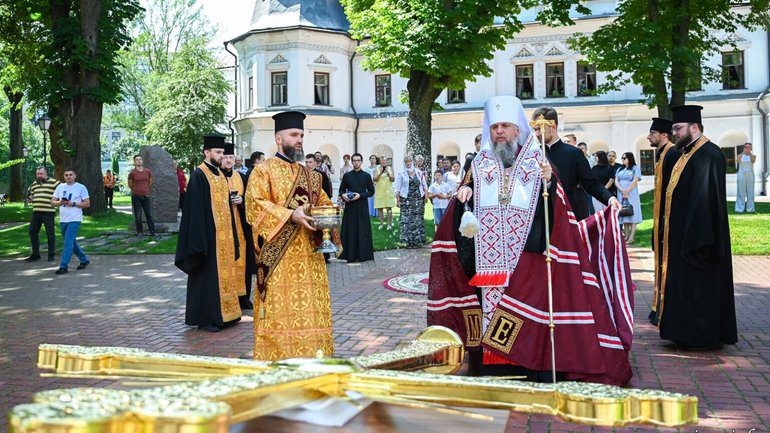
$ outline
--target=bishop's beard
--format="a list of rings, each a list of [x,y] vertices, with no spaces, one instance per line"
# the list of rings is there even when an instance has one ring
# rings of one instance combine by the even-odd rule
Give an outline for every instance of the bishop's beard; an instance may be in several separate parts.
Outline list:
[[[505,168],[513,166],[515,162],[518,148],[518,144],[510,141],[507,141],[503,143],[496,143],[494,152],[501,160]]]

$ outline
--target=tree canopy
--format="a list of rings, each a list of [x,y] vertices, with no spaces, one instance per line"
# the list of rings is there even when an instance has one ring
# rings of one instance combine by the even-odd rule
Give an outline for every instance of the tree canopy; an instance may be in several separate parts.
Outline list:
[[[702,65],[701,61],[735,42],[729,38],[737,29],[739,24],[749,29],[770,25],[768,0],[750,0],[739,5],[721,0],[624,0],[619,2],[616,9],[618,18],[589,35],[577,35],[571,41],[572,47],[585,55],[589,62],[596,64],[597,70],[610,72],[604,85],[599,87],[599,92],[613,90],[632,82],[642,86],[648,105],[658,107],[659,115],[670,118],[670,107],[684,104],[686,93],[689,89],[698,88],[700,80],[709,81],[721,79],[722,71]]]
[[[191,167],[202,160],[202,137],[224,122],[226,114],[226,97],[231,85],[223,76],[211,51],[207,48],[205,39],[197,38],[183,45],[179,51],[172,57],[169,73],[163,75],[155,91],[148,96],[148,105],[154,114],[147,123],[146,132],[149,141],[162,146],[174,156],[181,167]]]
[[[358,51],[365,57],[362,64],[365,69],[390,71],[409,79],[407,86],[409,107],[407,138],[407,153],[430,155],[431,129],[430,115],[436,99],[445,88],[463,89],[466,81],[474,81],[479,76],[488,76],[493,72],[487,61],[493,58],[493,52],[504,48],[507,41],[523,28],[518,14],[525,8],[538,7],[538,21],[549,24],[572,23],[568,13],[575,4],[580,11],[588,11],[575,0],[341,0],[351,25],[350,31],[353,37],[364,41]]]

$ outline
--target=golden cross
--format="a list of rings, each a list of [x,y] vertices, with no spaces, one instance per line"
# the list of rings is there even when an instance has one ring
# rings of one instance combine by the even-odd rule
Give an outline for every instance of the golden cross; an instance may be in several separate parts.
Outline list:
[[[67,377],[136,377],[186,381],[161,387],[133,390],[120,390],[85,388],[47,391],[36,394],[32,404],[17,405],[7,414],[11,433],[94,433],[156,431],[227,432],[231,425],[328,396],[345,396],[347,391],[359,392],[372,400],[389,403],[418,403],[429,407],[440,405],[493,408],[554,415],[573,422],[595,425],[623,425],[635,423],[675,426],[697,423],[697,398],[675,393],[620,388],[607,385],[570,382],[543,384],[488,378],[445,376],[457,371],[462,364],[464,351],[460,337],[448,328],[430,327],[406,347],[388,352],[346,360],[333,358],[291,359],[271,363],[260,361],[146,352],[142,350],[110,347],[87,347],[43,344],[39,347],[38,366]]]
[[[549,120],[545,119],[544,115],[540,114],[538,118],[530,121],[530,126],[536,129],[540,129],[542,133],[542,128],[545,126],[551,126],[551,127],[555,126],[555,121],[553,120]]]

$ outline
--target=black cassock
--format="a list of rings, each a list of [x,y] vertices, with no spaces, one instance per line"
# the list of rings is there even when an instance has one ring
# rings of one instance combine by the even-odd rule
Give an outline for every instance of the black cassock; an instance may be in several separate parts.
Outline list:
[[[216,255],[216,235],[211,202],[211,194],[208,178],[197,166],[190,177],[184,202],[175,258],[175,265],[188,275],[185,324],[198,327],[214,326],[223,327],[238,320],[223,322],[220,301],[219,282]],[[218,168],[208,165],[212,172],[218,173]]]
[[[373,247],[370,218],[367,198],[374,195],[374,187],[371,176],[363,170],[357,171],[353,170],[346,173],[342,179],[339,190],[340,195],[350,192],[358,193],[361,197],[357,200],[352,202],[346,202],[342,221],[341,238],[343,250],[339,258],[351,262],[360,262],[373,260]]]
[[[664,267],[666,275],[659,326],[661,338],[672,341],[683,346],[698,347],[737,343],[737,336],[730,238],[726,202],[726,161],[724,155],[717,145],[708,141],[689,158],[676,184],[670,184],[669,188],[674,188],[667,222],[668,242],[667,247],[668,259]],[[692,150],[694,142],[682,149],[682,160]]]
[[[592,171],[584,154],[579,148],[568,145],[559,140],[550,146],[546,146],[547,156],[551,163],[567,196],[577,220],[583,220],[589,216],[588,203],[584,191],[595,198],[603,204],[607,205],[612,195],[598,180]],[[584,190],[576,190],[579,183]]]

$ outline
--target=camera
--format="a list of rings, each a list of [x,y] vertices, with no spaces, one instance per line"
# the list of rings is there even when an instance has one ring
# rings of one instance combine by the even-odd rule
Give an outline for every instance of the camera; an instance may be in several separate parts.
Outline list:
[[[231,191],[230,194],[230,198],[232,199],[238,196],[238,192],[236,191]]]

